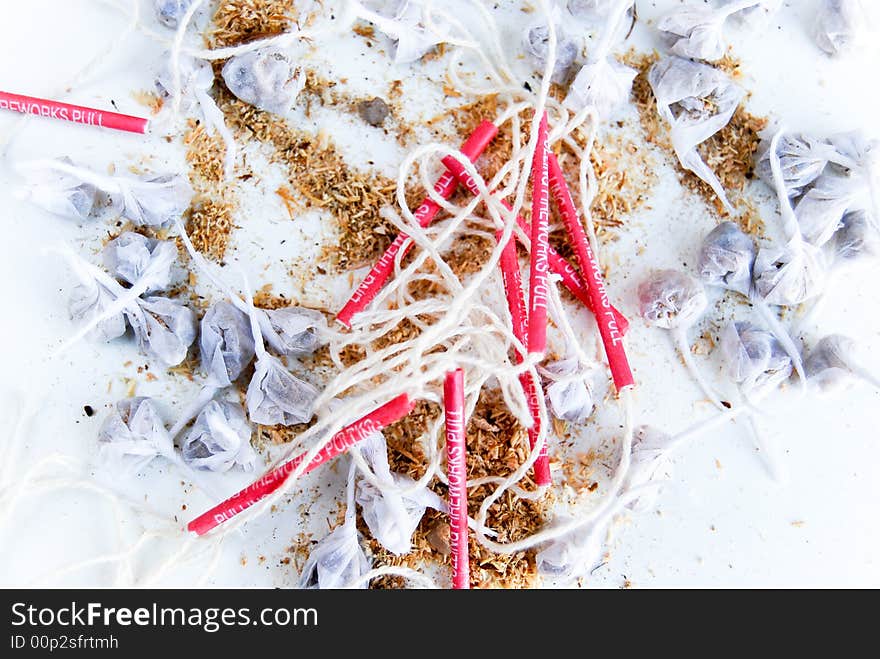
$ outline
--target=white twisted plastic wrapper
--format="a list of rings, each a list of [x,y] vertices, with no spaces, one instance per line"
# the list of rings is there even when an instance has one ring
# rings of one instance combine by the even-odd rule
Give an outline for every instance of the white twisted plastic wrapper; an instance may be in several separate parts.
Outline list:
[[[154,9],[158,21],[167,27],[172,28],[177,28],[179,22],[192,3],[192,0],[153,0]]]
[[[675,152],[682,166],[695,174],[710,186],[730,213],[734,211],[718,178],[699,155],[696,146],[708,139],[728,124],[744,95],[743,90],[721,71],[711,66],[673,56],[662,59],[653,66],[649,73],[649,82],[655,95],[659,114],[671,127],[671,138]]]
[[[778,142],[777,149],[783,180],[789,197],[794,198],[800,196],[803,191],[823,173],[835,148],[826,140],[809,135],[792,133],[782,135]],[[769,144],[764,145],[756,166],[756,172],[760,179],[773,189],[775,187],[770,160]]]
[[[182,454],[185,462],[195,469],[217,472],[226,472],[236,467],[249,471],[253,470],[257,457],[251,445],[252,428],[241,405],[230,401],[214,401],[208,403],[197,417],[182,446]]]
[[[167,366],[174,366],[184,361],[190,345],[195,341],[198,323],[194,312],[177,300],[155,296],[140,298],[137,304],[126,309],[126,315],[142,350],[158,359]]]
[[[756,250],[753,239],[747,235],[733,222],[727,221],[721,223],[707,235],[702,244],[699,255],[698,270],[700,278],[705,284],[739,292],[746,296],[750,294],[753,268],[756,256]]]
[[[815,41],[822,50],[831,55],[837,55],[863,46],[869,37],[873,21],[876,17],[876,0],[821,0],[814,29]]]
[[[805,361],[805,367],[810,381],[814,383],[824,392],[832,392],[843,388],[856,379],[860,379],[880,390],[880,379],[866,368],[860,364],[855,342],[851,338],[838,334],[833,334],[824,337],[810,350]]]
[[[395,43],[393,59],[396,64],[409,64],[420,59],[436,46],[446,41],[449,37],[449,26],[441,20],[432,18],[428,20],[425,4],[417,0],[368,0],[360,2],[351,2],[356,17],[372,23]],[[443,3],[436,3],[439,8]]]
[[[182,102],[181,107],[186,114],[193,114],[204,122],[206,126],[215,130],[223,140],[226,148],[224,163],[224,173],[227,178],[232,176],[235,162],[237,147],[232,133],[226,125],[223,113],[219,108],[210,93],[214,83],[214,70],[209,62],[184,55],[179,58],[179,71],[180,75],[179,86]],[[167,98],[171,96],[174,88],[171,71],[167,69],[156,79],[156,86],[160,94]],[[170,103],[167,107],[173,107]]]
[[[594,404],[592,391],[583,373],[580,373],[578,358],[568,358],[547,364],[544,369],[553,381],[546,388],[546,397],[551,411],[556,418],[578,424],[586,422],[593,410]]]
[[[820,250],[809,243],[795,241],[781,247],[760,248],[755,261],[754,272],[754,292],[768,304],[782,306],[795,306],[820,294],[824,283],[826,269],[824,257]]]
[[[255,357],[254,341],[247,315],[227,301],[219,301],[207,310],[201,321],[199,346],[202,364],[208,375],[209,380],[218,387],[228,386],[237,379],[244,369]]]
[[[672,472],[671,449],[674,439],[669,435],[649,426],[642,425],[635,429],[634,434],[630,468],[627,477],[625,489],[630,490],[639,487],[640,491],[639,495],[631,500],[627,507],[636,512],[646,512],[656,507],[657,500],[662,490],[662,481],[668,479]],[[656,487],[644,488],[640,487],[653,483]]]
[[[734,322],[728,324],[722,332],[719,347],[729,375],[734,382],[741,385],[745,392],[774,389],[789,378],[793,371],[793,363],[781,344],[771,333],[746,322]]]
[[[581,42],[567,35],[563,26],[558,7],[554,6],[552,13],[556,35],[556,57],[551,79],[555,82],[562,83],[567,79],[571,68],[581,51]],[[542,21],[531,25],[524,30],[522,40],[524,50],[532,61],[536,70],[543,72],[549,49],[549,28],[546,23]]]
[[[116,279],[133,284],[146,278],[146,293],[168,290],[172,281],[172,266],[177,257],[177,248],[173,241],[165,240],[155,240],[134,232],[126,232],[107,243],[102,251],[103,264]]]
[[[162,456],[175,462],[179,459],[174,450],[173,442],[151,398],[136,397],[118,401],[98,432],[99,449],[102,456],[115,464],[127,466],[133,472],[138,472],[156,457]]]
[[[773,16],[780,10],[783,5],[784,0],[760,0],[753,3],[753,6],[747,7],[734,12],[730,17],[752,28],[757,28],[764,27]],[[738,4],[738,0],[722,0],[721,7],[724,8],[731,5]]]
[[[372,535],[385,549],[397,555],[403,555],[411,550],[412,536],[429,506],[437,510],[446,510],[441,498],[425,486],[414,492],[403,494],[399,490],[412,488],[416,481],[400,474],[392,473],[388,463],[386,442],[382,433],[375,433],[359,443],[359,449],[381,484],[381,489],[366,479],[361,479],[357,485],[356,501],[362,507],[362,516]]]
[[[878,232],[870,225],[867,211],[857,211],[845,215],[841,221],[841,226],[834,236],[834,252],[837,259],[852,260],[875,256],[880,252],[880,242]]]
[[[97,187],[72,173],[59,171],[51,166],[51,162],[32,168],[18,168],[24,179],[23,185],[16,191],[17,196],[55,215],[68,219],[81,221],[89,218],[98,202],[98,191]],[[60,157],[57,162],[76,168],[72,160],[66,157]]]
[[[722,58],[726,50],[723,28],[728,18],[737,13],[757,8],[762,3],[757,0],[733,0],[717,8],[705,5],[687,5],[675,9],[658,21],[657,27],[669,43],[671,52],[682,57],[711,61],[716,61]]]
[[[305,76],[289,55],[279,48],[266,47],[233,57],[223,67],[222,76],[228,88],[237,98],[262,110],[283,116],[289,112],[305,83]]]
[[[321,540],[312,550],[303,568],[299,583],[300,588],[310,588],[329,589],[340,588],[357,580],[369,571],[370,564],[359,542],[359,536],[356,526],[356,512],[354,496],[356,466],[352,464],[349,471],[347,490],[347,504],[344,522]],[[367,588],[366,582],[360,587]]]

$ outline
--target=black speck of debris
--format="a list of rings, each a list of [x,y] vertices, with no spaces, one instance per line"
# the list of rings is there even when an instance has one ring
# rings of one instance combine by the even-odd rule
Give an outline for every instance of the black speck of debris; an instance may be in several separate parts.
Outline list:
[[[95,414],[95,412],[94,408],[90,405],[85,405],[83,409],[86,416],[91,417]]]

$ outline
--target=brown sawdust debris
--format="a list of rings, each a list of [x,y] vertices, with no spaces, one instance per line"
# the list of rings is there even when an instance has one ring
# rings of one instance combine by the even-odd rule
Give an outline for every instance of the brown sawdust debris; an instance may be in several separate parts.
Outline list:
[[[209,31],[209,43],[215,47],[233,46],[276,35],[286,31],[297,17],[295,0],[222,0],[214,14],[212,21],[212,27]]]
[[[226,253],[234,224],[232,217],[232,212],[234,205],[231,194],[221,195],[214,197],[200,197],[196,199],[191,210],[187,227],[187,231],[195,249],[205,255],[218,261],[222,261]]]

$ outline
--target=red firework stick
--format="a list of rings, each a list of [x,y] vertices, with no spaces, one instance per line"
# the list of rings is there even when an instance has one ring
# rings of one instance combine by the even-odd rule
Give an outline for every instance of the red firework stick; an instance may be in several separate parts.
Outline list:
[[[572,265],[550,246],[548,250],[548,263],[552,272],[560,276],[562,284],[580,301],[593,312],[592,303],[587,288]],[[442,162],[453,174],[458,182],[463,185],[474,195],[480,194],[476,183],[460,162],[451,157],[445,157]],[[625,335],[629,325],[625,317],[612,306],[612,310],[618,323],[621,333]],[[521,217],[517,215],[516,220],[520,228],[526,235],[530,235],[532,227]],[[500,202],[505,209],[512,212],[512,207],[503,198]]]
[[[0,91],[0,108],[26,114],[62,120],[70,122],[141,134],[146,132],[149,120],[128,115],[44,99]]]
[[[528,346],[529,353],[543,356],[546,351],[548,288],[549,212],[549,182],[547,153],[548,149],[547,118],[545,112],[539,123],[537,142],[532,165],[532,208],[529,297]]]
[[[239,492],[193,520],[187,526],[188,530],[199,535],[204,534],[252,506],[281,487],[290,475],[304,461],[304,455],[300,455],[272,470],[256,481]],[[338,432],[332,439],[306,466],[303,473],[307,473],[338,456],[360,441],[404,417],[411,412],[415,404],[407,395],[403,394],[382,405],[369,414]]]
[[[403,249],[403,256],[410,249],[412,242],[404,249],[403,246],[409,237],[406,233],[401,233],[394,240],[337,315],[337,320],[346,327],[350,327],[352,317],[370,304],[392,274],[397,254]],[[483,121],[461,147],[461,152],[470,160],[475,162],[498,132],[498,127],[493,123]],[[431,224],[440,209],[439,205],[428,196],[413,214],[418,219],[420,226],[424,228]],[[458,184],[453,174],[447,170],[435,184],[434,191],[446,200],[452,195]]]
[[[550,185],[553,196],[575,249],[575,254],[581,271],[587,283],[587,287],[614,383],[618,391],[635,384],[623,343],[623,335],[614,316],[601,273],[601,269],[587,239],[562,171],[555,154],[549,153],[548,160]]]
[[[464,373],[461,368],[447,373],[444,384],[444,400],[447,456],[448,500],[450,527],[450,544],[452,559],[454,589],[469,589],[468,515],[467,505],[466,440],[464,417]]]
[[[519,341],[525,345],[527,334],[527,322],[525,302],[523,298],[521,276],[514,240],[509,240],[502,251],[500,263],[508,307],[511,314],[514,334]],[[533,450],[537,443],[541,426],[538,396],[544,396],[540,384],[534,381],[530,372],[520,374],[519,378],[534,424],[528,431],[530,446]],[[552,481],[550,474],[546,440],[534,465],[535,483],[540,486],[549,486]],[[515,356],[517,363],[522,363],[524,356],[517,350]],[[500,241],[501,231],[495,234]]]

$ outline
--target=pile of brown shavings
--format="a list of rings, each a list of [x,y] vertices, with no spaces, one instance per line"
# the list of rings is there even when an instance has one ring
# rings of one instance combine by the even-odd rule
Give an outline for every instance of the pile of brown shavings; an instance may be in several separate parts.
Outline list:
[[[527,433],[509,411],[499,392],[484,390],[467,427],[468,461],[468,480],[489,476],[508,476],[527,459],[529,453]],[[367,546],[377,566],[384,565],[405,566],[417,569],[428,567],[442,573],[450,571],[448,515],[429,510],[414,533],[412,553],[396,557],[371,539],[367,527],[361,523],[361,530],[367,539]],[[495,554],[471,538],[469,549],[470,557],[471,584],[472,588],[534,588],[538,582],[534,549],[510,555]],[[393,471],[418,479],[426,470],[427,460],[420,440],[429,424],[440,418],[441,410],[437,404],[420,403],[411,415],[384,431],[389,449],[389,463]],[[488,509],[487,525],[499,531],[498,542],[513,542],[536,533],[544,524],[552,502],[547,498],[536,501],[521,500],[509,490]],[[475,517],[483,499],[491,493],[495,486],[487,485],[469,490],[469,515]],[[381,577],[371,583],[371,588],[403,588],[406,581],[399,577]],[[430,486],[441,498],[447,495],[447,486],[435,481]],[[521,484],[526,489],[533,489],[534,485],[527,476]]]
[[[297,13],[295,0],[222,0],[214,14],[212,22],[213,26],[209,34],[209,41],[213,47],[229,47],[280,34],[288,29],[297,17]]]
[[[250,137],[274,148],[271,160],[287,167],[289,185],[303,200],[303,207],[324,210],[336,219],[339,229],[339,243],[334,255],[337,267],[344,270],[374,263],[388,245],[396,232],[395,228],[380,216],[380,209],[394,204],[396,182],[375,172],[365,172],[349,165],[327,135],[316,135],[293,128],[282,119],[231,98],[227,93],[221,103],[227,122],[241,136]],[[417,190],[411,195],[414,205],[421,199],[421,194]]]
[[[218,135],[209,134],[203,125],[191,119],[183,140],[186,148],[186,160],[190,167],[190,181],[196,194],[190,213],[187,229],[195,249],[213,259],[220,261],[225,257],[234,223],[233,218],[236,202],[234,190],[224,182],[224,167],[225,145]]]

